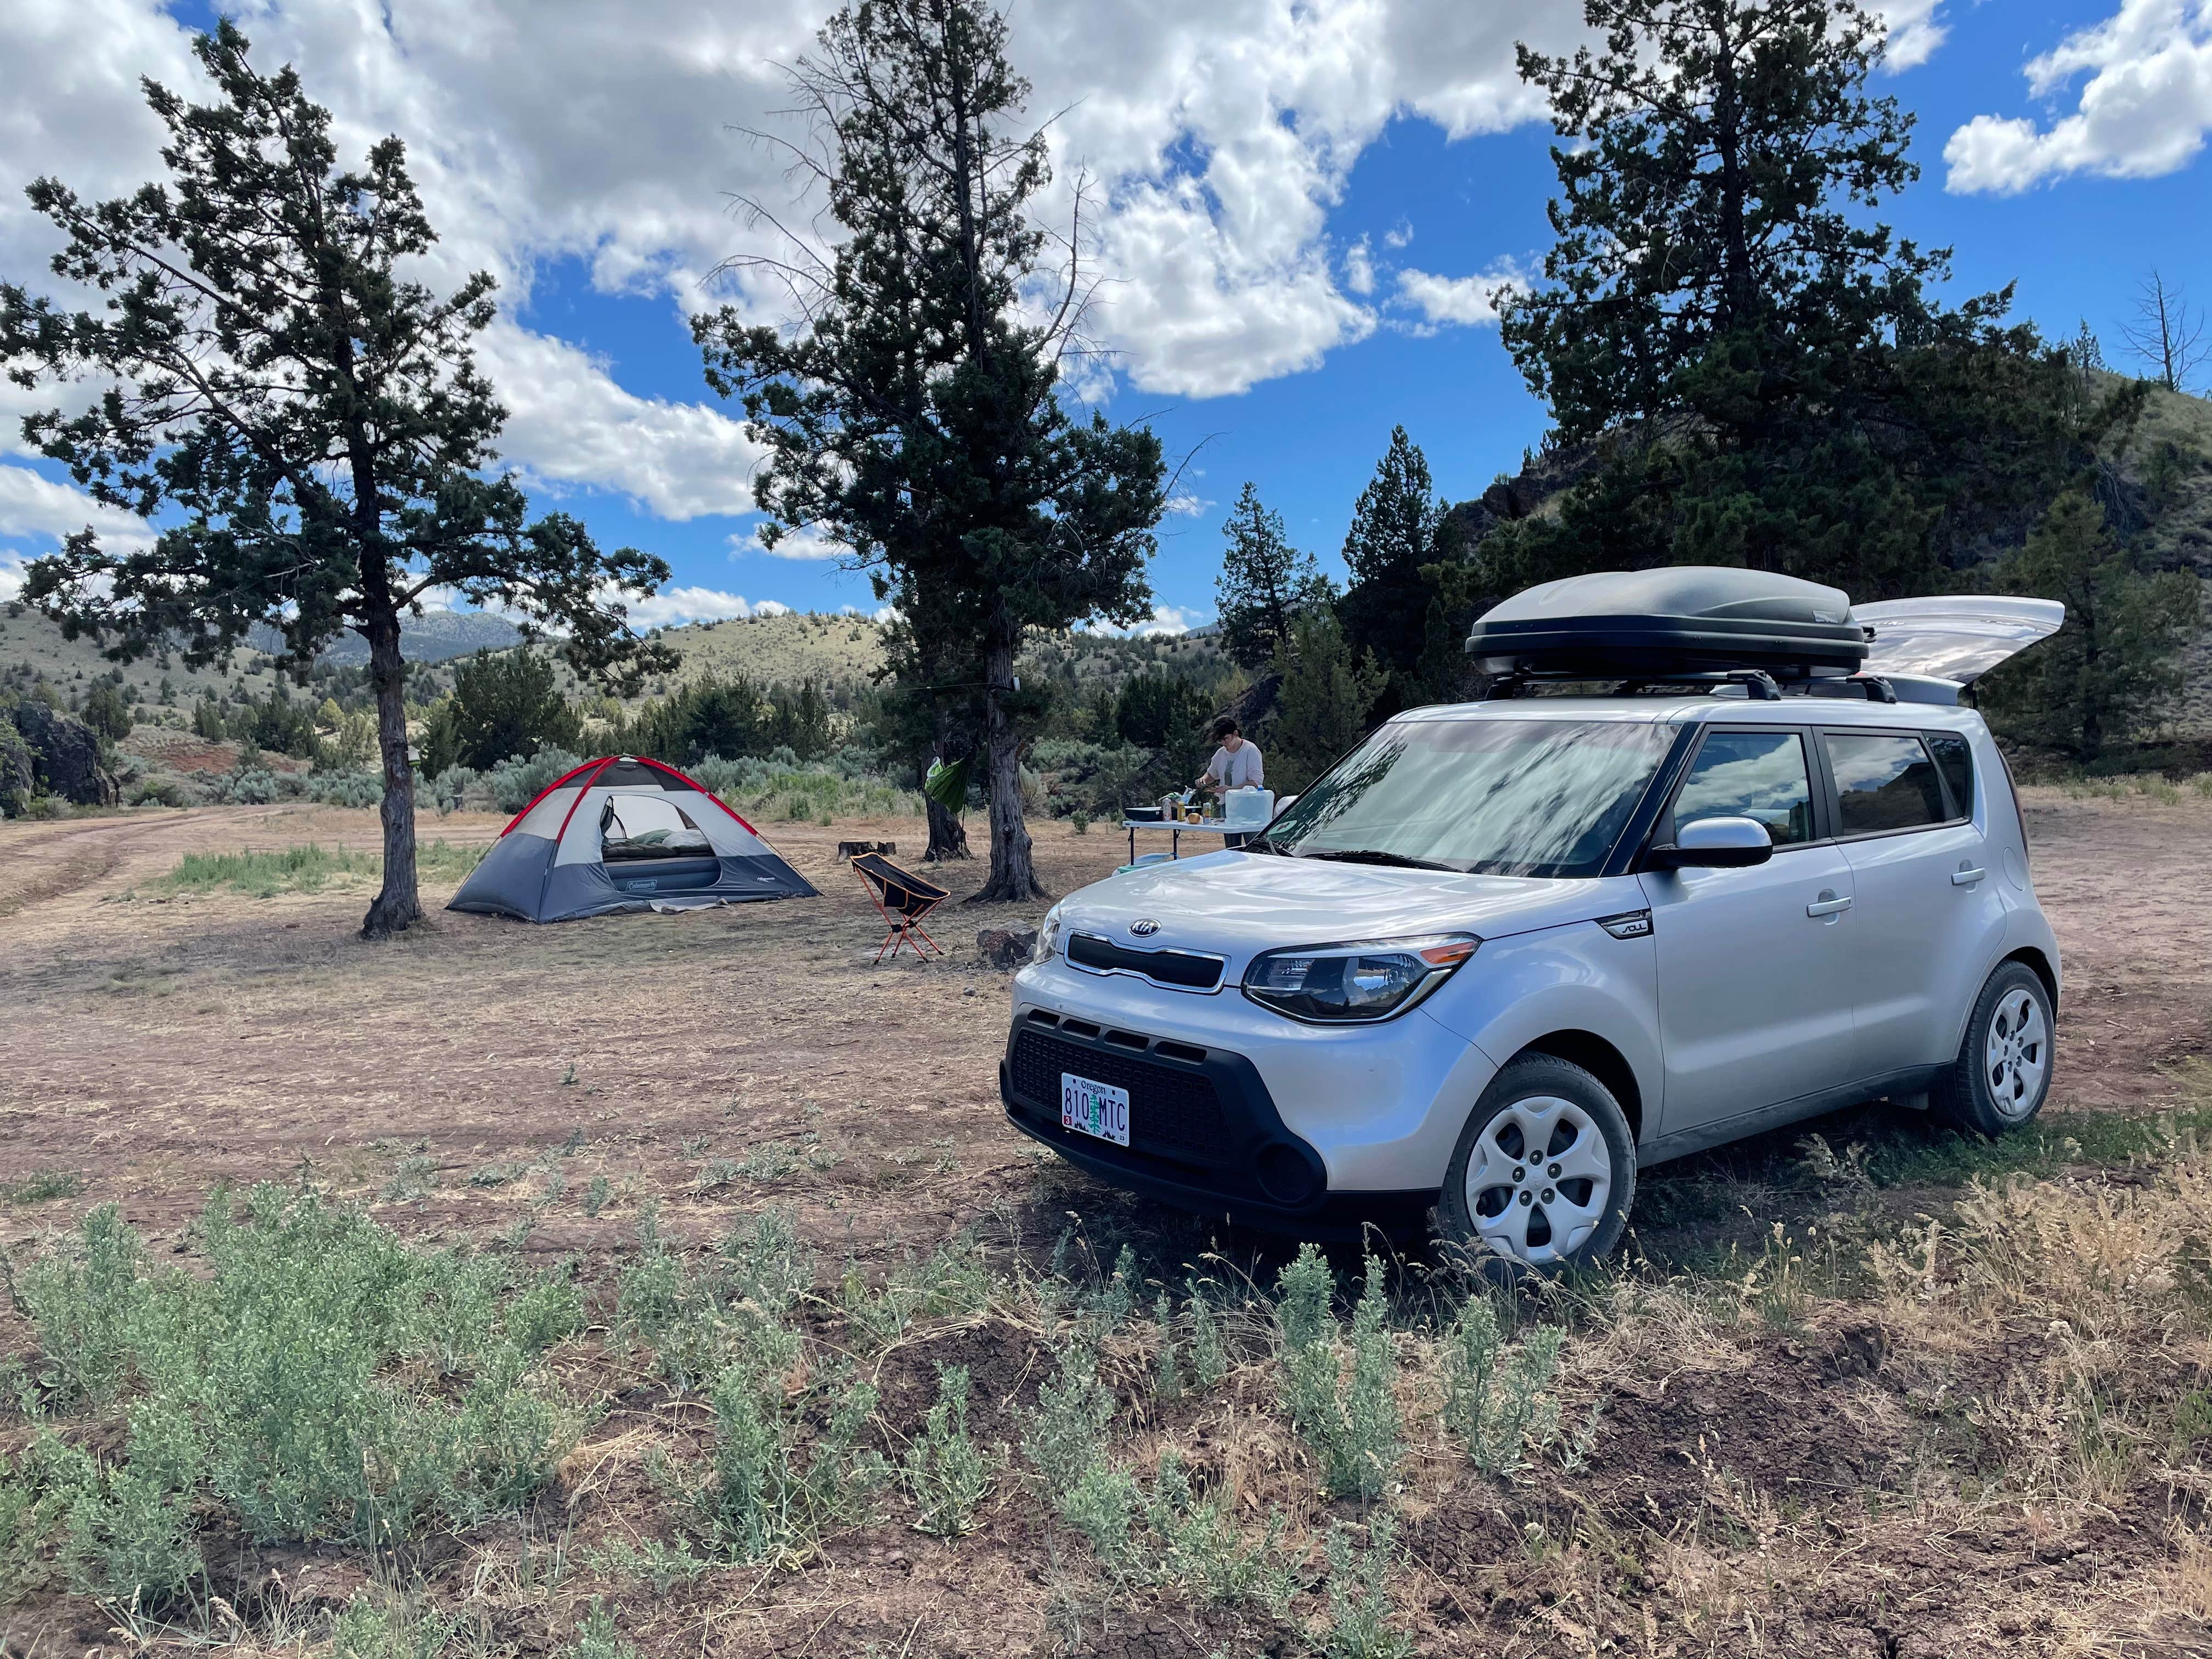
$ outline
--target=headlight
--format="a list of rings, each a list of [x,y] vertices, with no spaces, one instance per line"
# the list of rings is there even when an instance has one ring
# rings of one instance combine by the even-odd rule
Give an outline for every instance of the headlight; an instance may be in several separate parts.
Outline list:
[[[1032,964],[1042,963],[1051,960],[1056,955],[1061,928],[1060,908],[1056,905],[1048,910],[1039,928],[1031,957]]]
[[[1370,1022],[1388,1018],[1413,1006],[1474,954],[1481,940],[1470,933],[1447,933],[1269,951],[1253,959],[1242,986],[1249,999],[1297,1019],[1332,1022]]]

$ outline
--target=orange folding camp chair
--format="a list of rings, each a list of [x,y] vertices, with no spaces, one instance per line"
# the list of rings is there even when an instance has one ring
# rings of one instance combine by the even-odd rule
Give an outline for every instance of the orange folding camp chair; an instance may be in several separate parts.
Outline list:
[[[849,862],[878,905],[890,927],[875,961],[884,961],[886,949],[894,960],[902,945],[911,944],[919,956],[945,954],[921,926],[922,920],[949,896],[949,890],[904,870],[880,854],[870,853],[852,856]]]

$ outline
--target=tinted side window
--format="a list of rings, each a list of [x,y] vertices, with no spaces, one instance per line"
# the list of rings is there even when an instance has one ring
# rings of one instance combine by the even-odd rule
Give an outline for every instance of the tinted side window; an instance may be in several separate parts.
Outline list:
[[[1766,827],[1777,847],[1808,842],[1812,835],[1811,798],[1807,759],[1802,738],[1798,733],[1718,732],[1708,734],[1674,804],[1675,829],[1701,819],[1729,816],[1749,817]]]
[[[1950,789],[1954,816],[1964,817],[1972,816],[1974,796],[1974,774],[1970,744],[1966,738],[1955,733],[1931,733],[1927,738],[1937,765]]]
[[[1919,738],[1889,734],[1830,732],[1826,742],[1838,793],[1838,834],[1849,836],[1907,830],[1939,823],[1947,817],[1937,774]]]

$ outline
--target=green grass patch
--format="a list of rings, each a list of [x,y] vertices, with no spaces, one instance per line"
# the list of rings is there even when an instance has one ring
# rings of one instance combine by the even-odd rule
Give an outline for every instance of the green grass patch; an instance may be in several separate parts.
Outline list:
[[[85,1188],[85,1180],[80,1173],[72,1170],[48,1170],[34,1171],[19,1180],[0,1182],[0,1201],[12,1206],[33,1205],[56,1199],[78,1196]]]
[[[176,868],[155,884],[167,890],[204,892],[225,890],[267,898],[286,891],[316,892],[335,878],[382,878],[381,854],[309,843],[281,849],[245,849],[234,854],[185,854]],[[481,846],[455,845],[440,840],[417,844],[417,872],[424,878],[458,879],[472,871],[488,849]]]
[[[2073,1165],[2124,1165],[2132,1158],[2162,1153],[2177,1129],[2212,1129],[2212,1110],[2198,1109],[2157,1118],[2098,1112],[2045,1115],[2023,1130],[1992,1139],[1928,1125],[1905,1123],[1859,1138],[1867,1145],[1866,1171],[1876,1187],[1964,1183],[1971,1178],[2021,1174],[2045,1178]]]

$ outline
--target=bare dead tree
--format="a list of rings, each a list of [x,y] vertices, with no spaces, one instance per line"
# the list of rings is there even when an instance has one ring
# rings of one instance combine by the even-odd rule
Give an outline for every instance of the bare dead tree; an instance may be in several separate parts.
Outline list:
[[[2141,286],[2131,321],[2123,325],[2122,334],[2134,355],[2151,368],[2151,378],[2174,392],[2188,391],[2196,372],[2212,355],[2212,345],[2205,342],[2206,324],[2203,313],[2187,306],[2183,289],[2166,283],[2154,269]]]

